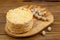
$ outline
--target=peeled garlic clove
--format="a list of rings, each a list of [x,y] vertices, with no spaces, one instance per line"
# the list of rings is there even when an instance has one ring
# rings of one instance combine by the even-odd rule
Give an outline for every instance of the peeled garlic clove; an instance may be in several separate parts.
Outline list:
[[[44,35],[47,33],[44,31],[42,31],[41,34]]]
[[[50,27],[48,27],[47,30],[50,31],[53,29]]]
[[[47,17],[48,22],[50,19],[50,17]]]
[[[37,11],[35,9],[31,9],[31,10],[34,15]]]
[[[43,12],[39,12],[39,15],[43,16],[45,14]]]
[[[31,9],[32,13],[34,10],[35,9]]]
[[[43,16],[38,16],[38,19],[41,19],[42,17]]]
[[[42,13],[39,13],[40,16],[42,16]]]
[[[35,11],[31,12],[33,13],[33,15],[37,13]]]
[[[46,20],[47,21],[51,20],[50,19],[47,15]]]
[[[36,7],[34,10],[34,11],[38,11]]]
[[[34,16],[37,17],[38,17],[38,16],[37,12]]]
[[[42,14],[41,11],[38,11],[38,13],[41,17]]]
[[[46,21],[47,20],[46,17],[42,17],[42,20]]]

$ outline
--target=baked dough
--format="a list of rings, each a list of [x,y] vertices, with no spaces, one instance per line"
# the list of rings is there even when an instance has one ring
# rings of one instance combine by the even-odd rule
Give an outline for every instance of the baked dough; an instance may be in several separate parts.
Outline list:
[[[22,7],[18,7],[20,8],[16,8],[8,11],[6,16],[7,24],[8,25],[10,26],[8,28],[11,32],[16,33],[23,33],[28,31],[32,28],[33,22],[32,18],[33,20],[33,15],[29,9]]]
[[[25,8],[19,7],[21,8],[17,8],[13,10],[9,10],[7,13],[7,20],[8,20],[13,23],[16,24],[23,24],[29,22],[31,19],[32,21],[33,16],[30,10],[29,10]]]

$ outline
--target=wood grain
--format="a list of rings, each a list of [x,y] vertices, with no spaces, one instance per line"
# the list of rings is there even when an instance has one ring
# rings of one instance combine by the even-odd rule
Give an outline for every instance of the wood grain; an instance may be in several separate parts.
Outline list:
[[[60,40],[60,2],[41,2],[37,3],[36,1],[36,3],[26,2],[22,2],[20,3],[15,1],[11,2],[10,0],[10,2],[8,1],[2,2],[4,1],[0,2],[0,40]],[[22,5],[26,5],[27,4],[36,4],[41,6],[47,8],[47,10],[51,11],[55,18],[55,19],[54,23],[50,26],[52,27],[52,31],[51,32],[47,32],[46,36],[41,36],[41,34],[39,33],[34,36],[29,37],[25,38],[15,38],[11,37],[6,34],[4,28],[5,28],[5,24],[6,20],[5,22],[6,18],[6,14],[8,10],[18,7]]]

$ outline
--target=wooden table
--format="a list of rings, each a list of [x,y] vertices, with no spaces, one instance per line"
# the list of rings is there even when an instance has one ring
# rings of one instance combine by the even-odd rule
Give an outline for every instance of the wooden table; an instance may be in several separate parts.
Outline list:
[[[5,32],[4,28],[5,28],[5,23],[6,23],[6,14],[8,10],[21,6],[21,5],[25,5],[25,4],[32,4],[31,2],[21,2],[20,4],[19,2],[0,2],[0,40],[60,40],[60,2],[39,2],[39,3],[36,2],[35,4],[41,5],[40,6],[47,8],[48,10],[52,12],[52,14],[54,15],[55,19],[54,23],[51,26],[52,26],[52,31],[51,32],[48,32],[46,31],[47,34],[46,34],[46,36],[43,36],[39,33],[33,36],[30,37],[26,37],[26,38],[13,38],[13,37],[8,36]],[[33,3],[34,4],[34,3]]]

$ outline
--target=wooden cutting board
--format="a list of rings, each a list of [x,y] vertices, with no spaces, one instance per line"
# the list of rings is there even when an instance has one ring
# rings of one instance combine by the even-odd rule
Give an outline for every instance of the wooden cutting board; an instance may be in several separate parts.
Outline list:
[[[53,23],[54,19],[53,15],[49,12],[47,12],[49,20],[50,21],[46,21],[38,20],[35,18],[33,19],[34,23],[33,24],[33,28],[29,31],[25,33],[21,34],[19,34],[11,33],[8,28],[8,26],[5,27],[5,31],[9,34],[8,35],[15,37],[24,37],[31,36],[37,34],[37,33],[42,31],[43,29],[47,27],[52,23]],[[6,23],[6,25],[7,25],[7,24]]]

